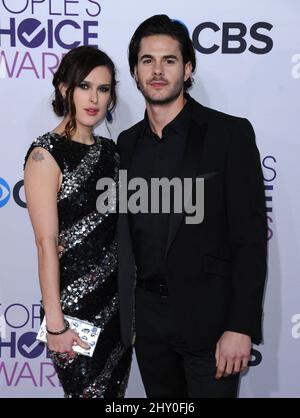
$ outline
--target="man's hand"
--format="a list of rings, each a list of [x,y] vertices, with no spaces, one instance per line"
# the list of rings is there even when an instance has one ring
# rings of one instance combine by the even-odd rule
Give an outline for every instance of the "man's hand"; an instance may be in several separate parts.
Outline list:
[[[215,377],[219,379],[224,376],[224,377],[244,371],[247,367],[251,349],[251,338],[247,335],[235,332],[229,331],[223,332],[223,334],[217,344],[215,354],[217,371]]]

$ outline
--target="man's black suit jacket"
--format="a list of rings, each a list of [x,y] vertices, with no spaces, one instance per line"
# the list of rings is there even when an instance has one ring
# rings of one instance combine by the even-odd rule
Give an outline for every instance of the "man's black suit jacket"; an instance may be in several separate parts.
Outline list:
[[[229,330],[249,335],[256,344],[261,342],[262,303],[266,273],[267,249],[267,226],[263,178],[259,153],[255,143],[255,134],[248,120],[227,115],[203,106],[190,97],[192,104],[192,114],[184,158],[178,177],[189,178],[204,177],[204,221],[197,225],[185,223],[185,214],[171,214],[167,247],[165,257],[170,301],[174,309],[174,318],[182,335],[192,349],[210,348],[214,346],[224,331]],[[118,224],[119,258],[119,282],[121,329],[124,345],[129,346],[133,343],[134,313],[134,294],[136,275],[128,218],[128,214],[120,214]],[[120,155],[120,169],[129,170],[136,143],[144,122],[140,122],[129,129],[121,133],[118,139],[118,147]]]

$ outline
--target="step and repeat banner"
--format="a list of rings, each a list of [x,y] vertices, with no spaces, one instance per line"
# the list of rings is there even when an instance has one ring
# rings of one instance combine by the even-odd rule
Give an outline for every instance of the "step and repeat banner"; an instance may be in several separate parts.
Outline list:
[[[63,393],[44,345],[35,342],[36,333],[40,323],[39,312],[40,293],[38,282],[36,248],[26,206],[23,185],[23,164],[25,153],[30,143],[39,135],[54,128],[59,122],[51,111],[52,89],[52,77],[62,56],[71,48],[84,44],[97,45],[111,56],[118,69],[118,105],[112,125],[99,127],[98,133],[116,138],[119,133],[142,118],[144,111],[144,101],[130,76],[127,60],[127,51],[129,40],[139,23],[154,14],[164,13],[183,22],[189,30],[197,53],[197,70],[191,95],[203,104],[234,115],[247,117],[254,126],[264,172],[269,228],[269,266],[264,305],[264,344],[252,348],[251,366],[241,382],[240,397],[300,397],[300,225],[299,221],[300,205],[300,123],[300,4],[298,0],[209,0],[193,0],[186,2],[175,0],[143,2],[136,0],[0,0],[0,270],[0,397],[61,397]],[[137,365],[134,360],[127,393],[127,397],[145,397],[144,391]]]

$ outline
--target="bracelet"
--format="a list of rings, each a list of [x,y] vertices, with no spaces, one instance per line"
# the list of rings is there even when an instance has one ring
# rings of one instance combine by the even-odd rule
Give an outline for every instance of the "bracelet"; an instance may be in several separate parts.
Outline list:
[[[51,335],[60,335],[66,332],[70,327],[69,323],[65,318],[64,320],[65,328],[63,330],[54,332],[55,331],[50,331],[46,326],[46,329],[47,333]]]

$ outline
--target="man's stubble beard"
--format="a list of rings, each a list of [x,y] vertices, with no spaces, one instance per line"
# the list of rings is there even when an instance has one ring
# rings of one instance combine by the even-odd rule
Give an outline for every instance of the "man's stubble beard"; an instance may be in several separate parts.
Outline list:
[[[151,105],[158,105],[163,106],[171,103],[175,101],[180,95],[183,89],[184,85],[184,80],[177,82],[173,89],[167,97],[160,99],[154,99],[149,96],[141,86],[138,81],[136,81],[137,87],[141,92],[147,103]]]

